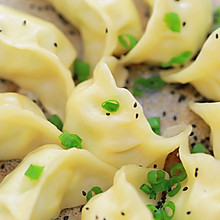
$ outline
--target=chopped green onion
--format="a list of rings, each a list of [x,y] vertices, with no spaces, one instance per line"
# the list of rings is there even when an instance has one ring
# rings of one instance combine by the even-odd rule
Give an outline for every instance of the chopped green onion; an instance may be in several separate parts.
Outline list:
[[[152,205],[147,205],[148,209],[149,208],[153,215],[154,220],[163,220],[163,218],[161,214],[161,211],[154,206]]]
[[[142,191],[151,196],[148,197],[151,199],[156,199],[156,194],[153,190],[152,188],[145,184],[142,184],[142,186],[140,188]]]
[[[181,22],[179,17],[177,13],[172,13],[173,12],[169,13],[166,13],[164,17],[164,21],[169,29],[173,31],[174,32],[181,32]]]
[[[186,51],[184,52],[179,55],[175,57],[171,58],[171,60],[166,63],[159,63],[160,66],[164,68],[166,68],[172,66],[173,64],[177,64],[181,65],[190,58],[193,53],[190,51]]]
[[[165,202],[161,210],[161,214],[164,220],[171,220],[173,217],[175,213],[175,205],[172,201],[169,201]],[[172,212],[171,216],[170,214],[168,215],[165,209],[166,207],[170,208]]]
[[[103,192],[101,188],[97,186],[94,187],[90,190],[88,192],[86,197],[87,201],[87,202],[93,197],[93,193],[96,195],[102,193]]]
[[[148,182],[152,185],[154,184],[158,184],[162,182],[164,180],[165,176],[165,172],[161,170],[157,170],[155,171],[150,171],[147,176],[147,178]]]
[[[170,186],[167,192],[167,194],[171,197],[175,196],[179,191],[181,189],[181,185],[177,177],[172,177],[169,181]],[[173,184],[177,184],[175,188],[171,189],[172,185],[175,185]]]
[[[176,177],[179,181],[180,182],[184,180],[187,176],[187,175],[182,163],[178,163],[174,165],[173,165],[170,171],[171,177]],[[175,175],[178,171],[178,173],[181,172],[178,176],[175,176]]]
[[[74,66],[74,74],[76,74],[79,82],[82,82],[88,79],[90,74],[90,68],[89,64],[86,63],[82,61],[76,60],[75,59]]]
[[[151,117],[153,118],[149,118],[147,119],[151,127],[154,132],[155,133],[159,135],[160,135],[160,117]]]
[[[61,131],[63,127],[63,124],[61,120],[58,115],[52,115],[49,119],[49,121],[53,124]]]
[[[64,133],[59,136],[60,141],[61,139],[61,144],[66,148],[68,149],[73,148],[82,148],[81,145],[82,140],[78,135],[74,134],[69,134],[68,130],[67,132],[66,130]]]
[[[214,22],[216,23],[220,23],[220,7],[218,8],[217,8],[214,14]]]
[[[140,77],[141,78],[137,78],[134,83],[132,87],[133,94],[136,96],[139,96],[144,92],[145,88],[156,89],[158,89],[162,88],[165,84],[165,82],[159,77],[151,77],[147,79]]]
[[[206,153],[207,151],[207,149],[200,143],[196,143],[193,148],[191,152],[192,154],[197,153]]]
[[[120,106],[118,101],[114,100],[108,100],[104,102],[103,102],[101,106],[103,106],[101,107],[109,112],[115,112],[119,109],[119,105]]]
[[[38,180],[40,177],[43,171],[44,167],[36,165],[33,165],[31,164],[25,173],[25,177],[26,176],[32,180]]]
[[[129,50],[133,48],[135,48],[133,47],[137,44],[137,40],[134,36],[127,34],[122,34],[118,36],[118,39],[120,43],[124,48]]]
[[[154,184],[153,183],[152,188],[155,193],[157,193],[161,192],[166,191],[170,188],[170,184],[168,180],[164,179],[166,180],[164,180],[160,183],[158,184]]]

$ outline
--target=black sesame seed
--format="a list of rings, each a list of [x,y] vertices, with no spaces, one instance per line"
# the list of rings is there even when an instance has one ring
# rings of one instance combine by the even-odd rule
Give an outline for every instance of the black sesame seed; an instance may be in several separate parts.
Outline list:
[[[183,191],[187,191],[188,189],[188,187],[184,187],[183,190]]]
[[[105,33],[108,33],[108,28],[106,28],[105,31]]]
[[[177,119],[176,115],[175,117],[174,115],[173,120],[176,121]]]
[[[191,146],[194,147],[196,143],[191,143]]]
[[[173,96],[175,93],[175,91],[170,91],[170,92]]]
[[[193,138],[196,142],[198,140],[197,136],[194,136]]]
[[[106,218],[103,218],[103,220],[106,220]]]
[[[198,170],[200,169],[196,168],[195,171],[195,177],[198,177]]]
[[[89,210],[89,207],[87,207],[84,209]]]
[[[106,113],[107,116],[110,116],[110,113]]]
[[[1,169],[4,169],[5,168],[5,164],[2,164],[1,167]]]
[[[56,48],[58,46],[56,42],[55,41],[54,45]]]
[[[191,211],[189,211],[185,214],[190,215],[191,213]]]
[[[23,25],[26,25],[26,20],[24,20],[23,23]]]
[[[2,32],[1,28],[0,31],[1,32]]]
[[[157,168],[157,164],[154,164],[153,167],[154,168],[156,169]]]
[[[190,134],[190,136],[193,136],[194,134],[193,130]]]
[[[197,127],[196,124],[192,124],[192,127],[195,128]]]
[[[96,214],[96,219],[98,219],[99,218]]]
[[[206,139],[202,139],[201,142],[203,145],[206,141]]]
[[[63,220],[68,220],[69,218],[69,216],[65,216],[64,215]]]
[[[210,137],[208,137],[204,138],[208,141],[210,140]]]
[[[126,214],[124,212],[120,212],[122,213],[120,214],[124,216]]]
[[[185,100],[186,98],[186,96],[181,94],[179,97],[178,102],[181,102]]]
[[[162,115],[165,117],[166,115],[166,111],[163,111]]]
[[[183,28],[186,24],[185,20],[182,25],[183,25]]]
[[[218,32],[215,37],[216,37],[217,40],[219,36],[218,37]]]
[[[138,112],[137,114],[136,112],[135,118],[137,119],[139,116]]]
[[[135,102],[133,106],[135,109],[137,106],[137,102]]]
[[[82,195],[85,196],[86,196],[86,192],[84,191],[82,191]]]

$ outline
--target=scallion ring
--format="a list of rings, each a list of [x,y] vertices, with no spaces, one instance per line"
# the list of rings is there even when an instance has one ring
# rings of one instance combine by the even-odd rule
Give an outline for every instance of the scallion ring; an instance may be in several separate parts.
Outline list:
[[[153,183],[152,188],[155,193],[164,192],[162,191],[167,191],[169,189],[170,185],[168,180],[164,180],[160,183],[158,184],[154,184]]]
[[[147,205],[148,209],[149,208],[153,215],[154,220],[163,220],[163,218],[159,209],[158,210],[155,206],[151,205]]]
[[[184,180],[187,176],[187,175],[182,163],[178,163],[174,165],[173,165],[170,171],[171,177],[177,177],[177,178],[179,181],[180,182]],[[177,176],[175,176],[176,172],[177,174],[178,172],[182,172]]]
[[[161,214],[164,220],[171,220],[173,217],[175,213],[175,205],[172,201],[169,201],[165,202],[161,210]],[[172,214],[170,215],[168,215],[165,209],[166,207],[170,208],[172,212]]]
[[[94,187],[90,190],[88,192],[86,198],[87,202],[93,197],[93,193],[96,195],[102,193],[103,192],[101,188],[97,186]]]
[[[33,165],[31,164],[25,173],[25,177],[26,175],[29,179],[34,180],[38,180],[40,177],[43,171],[44,167],[36,165]]]
[[[63,124],[59,116],[55,114],[53,115],[49,118],[49,121],[53,124],[61,131],[63,127]]]
[[[154,171],[150,171],[147,176],[147,178],[148,182],[152,185],[154,184],[158,184],[162,182],[164,180],[165,176],[165,172],[161,170],[156,170]]]
[[[154,132],[155,133],[159,135],[160,135],[160,117],[151,117],[153,118],[149,118],[147,119],[151,127]]]
[[[119,102],[116,100],[108,100],[104,102],[103,102],[101,106],[102,106],[102,108],[109,112],[114,112],[118,111],[118,110],[120,106]]]
[[[181,185],[177,177],[172,177],[169,181],[169,183],[170,185],[168,190],[167,191],[168,196],[172,197],[176,195],[179,191],[181,189]],[[171,188],[175,183],[176,185],[173,189]]]
[[[66,149],[75,148],[80,148],[80,149],[82,148],[81,145],[82,140],[78,135],[74,134],[69,134],[68,130],[67,132],[66,130],[64,133],[59,136],[60,141],[61,139],[61,143]]]
[[[118,39],[120,43],[122,46],[123,47],[126,49],[130,50],[137,44],[137,40],[134,36],[127,34],[122,34],[118,36]]]

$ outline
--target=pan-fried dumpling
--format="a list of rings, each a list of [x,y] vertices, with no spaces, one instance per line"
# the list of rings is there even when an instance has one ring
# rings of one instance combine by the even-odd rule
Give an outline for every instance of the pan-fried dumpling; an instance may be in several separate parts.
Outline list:
[[[106,63],[100,61],[94,71],[94,78],[78,85],[74,90],[67,103],[66,113],[66,117],[64,121],[64,130],[79,135],[83,140],[82,147],[90,151],[100,159],[118,168],[127,164],[135,164],[144,166],[148,166],[158,159],[160,161],[162,166],[165,158],[169,152],[171,152],[180,145],[183,140],[187,139],[191,129],[190,127],[180,134],[171,138],[166,138],[156,135],[152,130],[147,120],[144,115],[142,107],[127,89],[117,87],[110,71]],[[111,112],[105,109],[102,105],[108,104],[108,100],[113,100],[113,105],[119,106],[118,110],[114,112]]]
[[[213,148],[213,151],[215,158],[220,159],[220,103],[218,102],[214,103],[192,103],[189,105],[190,109],[194,111],[197,114],[210,126],[211,130],[211,140]]]
[[[146,29],[144,34],[135,47],[124,57],[122,62],[126,63],[135,63],[148,62],[156,64],[160,64],[165,67],[171,66],[177,64],[182,60],[186,60],[192,57],[198,51],[205,39],[211,26],[213,14],[212,13],[212,5],[210,0],[183,0],[179,1],[169,0],[144,0],[152,10],[152,14],[147,24]]]
[[[150,169],[142,168],[135,165],[128,165],[123,167],[118,171],[116,173],[114,179],[114,183],[112,187],[104,193],[94,196],[84,207],[82,213],[82,220],[101,219],[107,219],[128,220],[132,219],[133,220],[141,220],[153,219],[152,212],[145,206],[151,204],[156,205],[156,200],[150,199],[148,195],[143,192],[140,188],[141,185],[146,182],[148,172],[152,170]]]
[[[15,170],[6,177],[0,185],[0,219],[15,220],[44,220],[53,219],[57,217],[62,209],[81,205],[87,202],[84,193],[85,193],[95,186],[99,186],[104,191],[112,185],[113,178],[116,170],[112,167],[99,160],[90,153],[88,151],[74,148],[67,150],[65,150],[56,145],[46,145],[30,153]]]
[[[75,49],[73,47],[66,37],[53,25],[47,22],[29,15],[21,13],[0,4],[0,77],[10,80],[26,90],[33,92],[39,98],[42,103],[51,113],[56,114],[63,118],[66,101],[74,86],[70,71],[68,69],[74,60],[76,55]]]
[[[125,52],[125,51],[121,46],[118,41],[118,36],[122,34],[129,34],[139,38],[142,34],[140,18],[139,18],[137,10],[132,0],[111,0],[109,1],[103,0],[48,0],[52,5],[74,25],[80,30],[83,39],[84,45],[84,51],[85,61],[89,63],[93,69],[99,60],[104,56],[119,55]]]
[[[60,144],[59,136],[61,133],[57,128],[46,119],[43,113],[39,107],[33,102],[26,97],[15,93],[0,93],[0,160],[17,159],[22,159],[26,154],[40,146],[44,144],[48,144],[52,143],[56,144]]]
[[[182,187],[178,194],[172,198],[167,196],[167,199],[173,201],[176,207],[175,214],[173,218],[174,220],[185,219],[193,219],[191,220],[200,219],[207,219],[218,220],[220,215],[220,190],[219,186],[220,178],[220,161],[216,159],[210,155],[202,153],[190,154],[188,149],[181,147],[179,151],[181,160],[183,164],[187,174],[187,179],[181,183]]]
[[[161,73],[161,77],[168,82],[187,83],[191,83],[201,94],[208,98],[218,101],[220,101],[220,77],[219,73],[220,69],[220,64],[219,60],[220,54],[220,29],[218,29],[212,33],[205,43],[199,55],[195,61],[189,66],[179,72],[169,71]]]

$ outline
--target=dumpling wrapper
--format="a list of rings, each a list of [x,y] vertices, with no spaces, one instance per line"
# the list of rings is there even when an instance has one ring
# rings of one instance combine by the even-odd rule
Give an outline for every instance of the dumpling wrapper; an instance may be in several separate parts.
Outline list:
[[[219,76],[220,64],[219,60],[220,54],[220,28],[211,34],[203,46],[200,53],[197,58],[192,64],[181,71],[178,72],[172,71],[161,72],[161,78],[167,82],[188,83],[192,84],[201,94],[208,98],[212,99],[216,101],[220,101],[220,74]]]
[[[72,0],[48,0],[56,9],[59,12],[68,20],[79,29],[82,36],[83,41],[84,45],[84,53],[85,61],[90,64],[92,70],[100,59],[105,56],[116,55],[120,55],[126,51],[119,43],[118,38],[119,34],[129,34],[139,39],[142,33],[141,22],[139,17],[138,12],[132,0]]]
[[[167,196],[167,199],[173,201],[176,207],[175,214],[173,220],[185,219],[198,220],[196,219],[206,220],[207,219],[218,220],[220,215],[220,190],[219,186],[220,178],[220,161],[216,159],[210,155],[202,153],[190,154],[187,146],[181,146],[179,152],[180,158],[186,171],[187,175],[187,179],[182,182],[181,185],[182,186],[178,194],[171,198]],[[188,189],[183,191],[184,187],[188,187]]]
[[[187,140],[192,128],[188,127],[185,131],[174,137],[166,138],[156,135],[152,130],[147,120],[144,115],[142,107],[127,89],[117,87],[107,64],[102,61],[95,67],[93,79],[87,81],[80,84],[75,88],[68,101],[67,104],[63,130],[79,135],[83,140],[82,147],[90,151],[100,159],[118,168],[127,164],[135,164],[144,166],[148,166],[156,161],[163,167],[164,160],[168,154],[178,147],[179,147],[183,140]],[[106,116],[109,112],[102,108],[102,103],[108,100],[115,100],[119,102],[120,106],[117,112],[113,112]]]
[[[97,185],[105,190],[111,186],[116,169],[99,160],[90,153],[88,151],[74,148],[67,150],[65,150],[56,145],[46,145],[29,154],[16,169],[5,178],[0,185],[0,219],[15,220],[44,220],[53,219],[57,217],[62,209],[81,205],[87,202],[84,195],[83,197],[82,191],[88,192],[93,187]],[[37,180],[33,180],[26,176],[25,173],[31,164],[40,166],[44,168],[39,179]]]
[[[214,103],[191,103],[189,106],[191,110],[197,114],[210,126],[211,130],[211,143],[213,148],[213,152],[216,159],[220,160],[220,117],[220,103],[218,102]]]
[[[28,153],[44,144],[60,144],[59,136],[61,133],[55,126],[48,121],[41,110],[33,101],[22,95],[14,93],[0,93],[0,160],[21,159],[28,154]]]
[[[52,24],[35,17],[19,12],[2,5],[0,5],[0,57],[0,77],[10,80],[22,88],[32,92],[37,96],[50,113],[57,114],[62,118],[64,117],[64,110],[67,99],[74,88],[74,84],[69,69],[68,69],[73,62],[76,56],[75,50],[69,41],[61,31]]]
[[[101,219],[133,220],[154,220],[151,211],[147,207],[148,204],[156,205],[158,199],[161,194],[157,193],[157,200],[149,199],[149,195],[140,190],[141,184],[145,183],[150,186],[147,182],[147,173],[153,169],[148,169],[139,167],[135,165],[128,165],[123,167],[118,171],[116,173],[114,179],[114,183],[112,187],[105,192],[97,195],[92,198],[84,207],[82,211],[82,220]]]
[[[187,58],[193,57],[201,47],[211,27],[213,18],[212,3],[210,0],[195,0],[191,1],[185,0],[178,1],[170,0],[145,0],[146,4],[152,9],[152,13],[150,18],[147,24],[145,32],[135,47],[124,57],[123,56],[122,62],[126,64],[133,63],[139,63],[146,62],[156,64],[169,62],[173,57],[177,57],[184,52],[188,51],[192,52],[191,56]],[[180,32],[175,32],[170,29],[164,21],[164,16],[168,13],[175,13],[179,16],[180,24]]]

